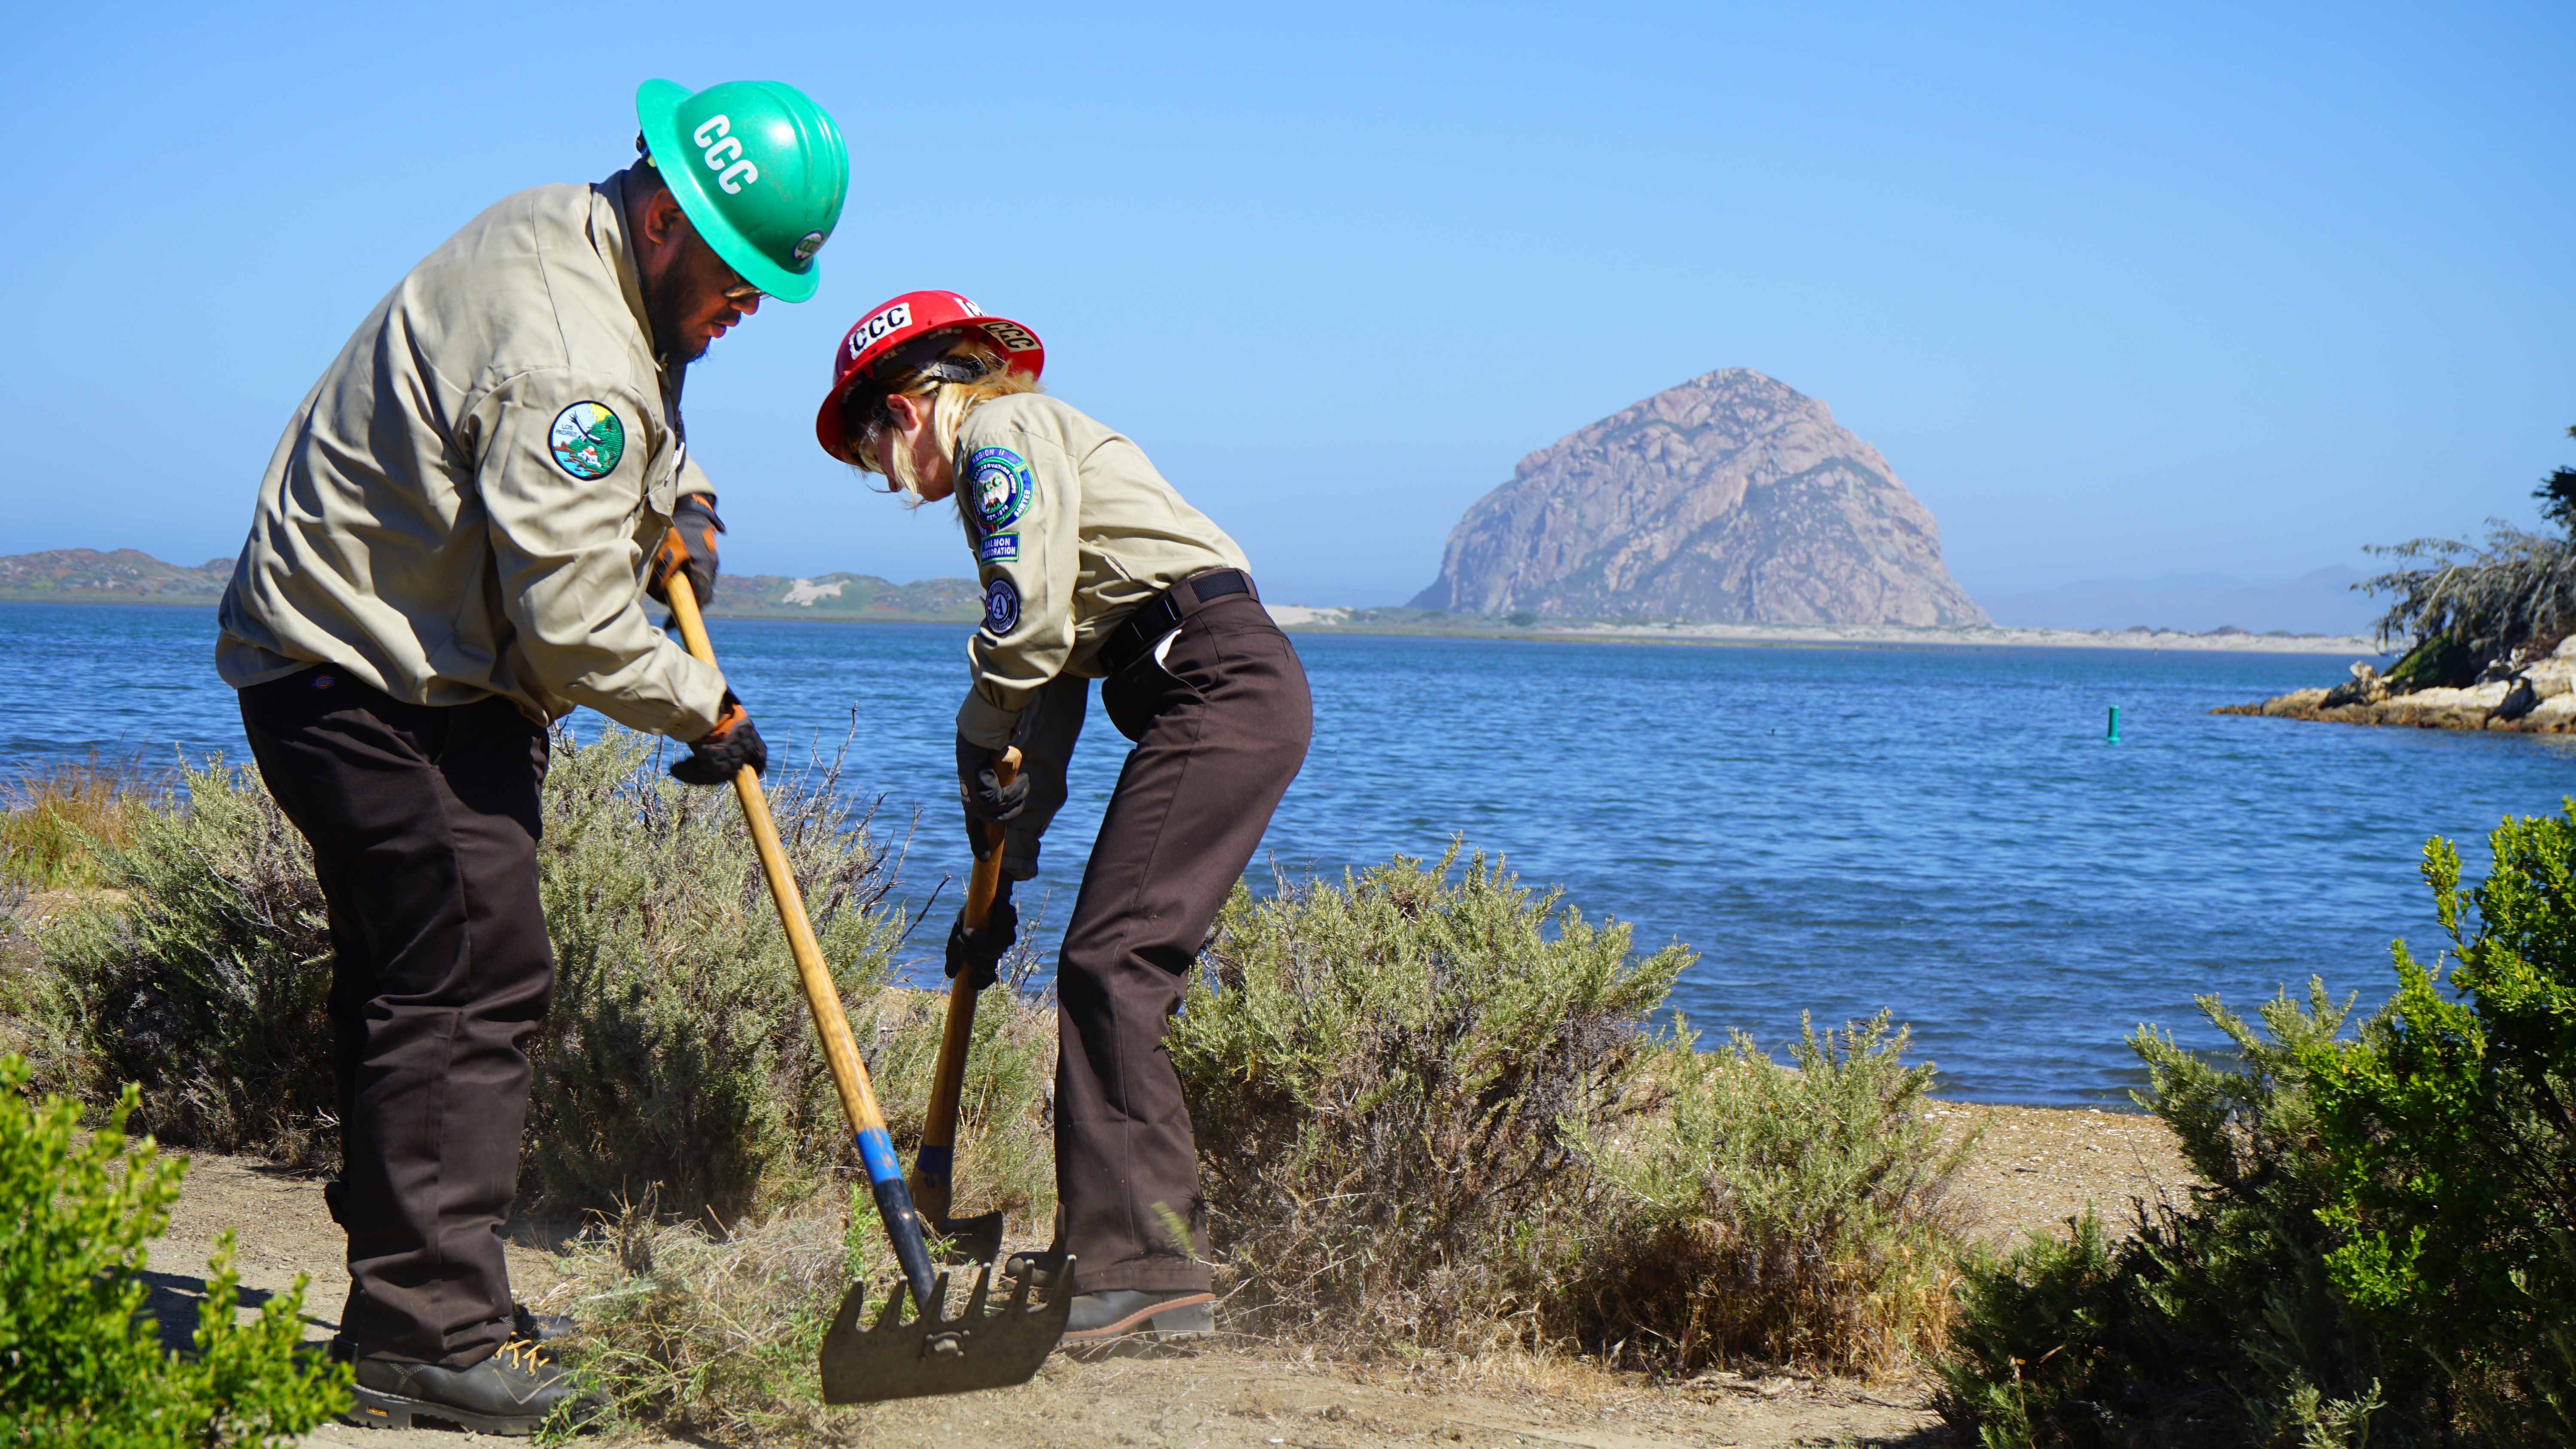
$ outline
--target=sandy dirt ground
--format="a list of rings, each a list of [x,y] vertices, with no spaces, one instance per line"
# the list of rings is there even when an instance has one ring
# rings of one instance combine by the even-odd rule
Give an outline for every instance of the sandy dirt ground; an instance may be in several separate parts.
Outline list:
[[[1196,1449],[1457,1445],[1697,1446],[1898,1445],[1927,1449],[1952,1442],[1928,1407],[1928,1385],[1712,1374],[1681,1386],[1655,1386],[1576,1365],[1540,1362],[1455,1366],[1435,1372],[1316,1361],[1295,1346],[1230,1340],[1200,1351],[1152,1358],[1054,1359],[1034,1383],[1017,1389],[847,1411],[844,1441],[874,1446],[987,1445],[1008,1449],[1087,1445]],[[1987,1135],[1963,1177],[1962,1206],[1980,1237],[2000,1243],[2056,1227],[2091,1201],[2116,1228],[2131,1196],[2181,1191],[2188,1175],[2163,1127],[2152,1118],[2101,1112],[1939,1104],[1935,1109],[1952,1137],[1982,1127]],[[236,1230],[244,1312],[304,1274],[311,1280],[303,1310],[309,1339],[331,1335],[346,1291],[341,1235],[325,1213],[319,1179],[250,1159],[202,1156],[194,1162],[169,1232],[152,1253],[153,1308],[175,1342],[183,1342],[203,1295],[203,1265],[220,1230]],[[523,1222],[514,1225],[510,1269],[522,1300],[536,1301],[557,1278],[552,1265],[562,1228]],[[424,1430],[402,1433],[331,1425],[309,1437],[306,1445],[374,1449],[427,1449],[464,1444],[475,1436]]]

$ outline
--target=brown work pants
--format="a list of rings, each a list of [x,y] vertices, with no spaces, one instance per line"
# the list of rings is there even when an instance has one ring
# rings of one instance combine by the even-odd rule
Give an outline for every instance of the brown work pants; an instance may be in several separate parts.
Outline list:
[[[1183,587],[1173,592],[1186,613],[1164,650],[1144,654],[1104,682],[1103,701],[1112,722],[1133,742],[1090,857],[1059,961],[1060,1043],[1055,1110],[1058,1185],[1064,1213],[1063,1246],[1076,1255],[1079,1290],[1204,1291],[1210,1287],[1194,1135],[1164,1036],[1200,947],[1304,759],[1313,726],[1309,690],[1296,652],[1252,595],[1237,593],[1201,604]]]
[[[312,845],[335,954],[328,998],[345,1162],[327,1197],[347,1236],[351,1290],[340,1329],[360,1354],[462,1369],[486,1359],[510,1332],[512,1301],[499,1231],[510,1210],[532,1074],[522,1046],[547,1010],[554,975],[535,862],[548,734],[504,699],[439,708],[402,703],[325,666],[240,691],[245,730],[268,790]]]

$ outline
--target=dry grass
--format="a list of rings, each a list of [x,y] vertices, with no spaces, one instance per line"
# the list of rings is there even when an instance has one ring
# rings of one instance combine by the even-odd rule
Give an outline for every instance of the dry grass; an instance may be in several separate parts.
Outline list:
[[[97,844],[122,848],[128,841],[135,816],[166,801],[173,784],[171,771],[148,768],[138,755],[104,757],[94,750],[85,759],[54,761],[0,783],[0,878],[39,891],[98,884]]]

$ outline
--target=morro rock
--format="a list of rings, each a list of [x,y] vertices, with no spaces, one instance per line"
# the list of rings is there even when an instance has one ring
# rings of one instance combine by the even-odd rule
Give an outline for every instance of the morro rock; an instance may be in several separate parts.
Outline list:
[[[1642,616],[1725,622],[1846,624],[1985,625],[1988,617],[1945,571],[1936,522],[1875,449],[1835,422],[1826,405],[1756,371],[1723,368],[1662,392],[1523,458],[1512,479],[1472,505],[1450,536],[1440,576],[1413,606],[1482,614],[1522,611],[1568,618]]]

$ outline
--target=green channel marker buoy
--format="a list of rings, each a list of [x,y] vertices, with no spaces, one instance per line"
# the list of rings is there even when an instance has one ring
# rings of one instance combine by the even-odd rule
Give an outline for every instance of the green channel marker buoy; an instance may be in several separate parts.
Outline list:
[[[2105,742],[2120,743],[2119,724],[2119,711],[2118,706],[2113,705],[2109,707],[2108,729]]]

